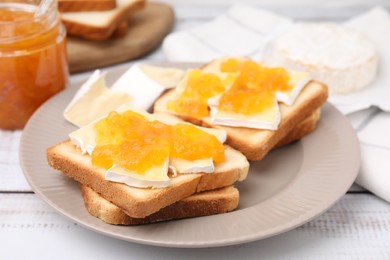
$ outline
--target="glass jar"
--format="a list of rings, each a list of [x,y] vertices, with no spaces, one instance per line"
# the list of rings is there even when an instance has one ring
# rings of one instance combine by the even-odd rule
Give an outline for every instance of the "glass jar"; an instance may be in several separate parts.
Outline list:
[[[23,128],[28,119],[39,106],[51,96],[65,88],[68,82],[69,75],[66,51],[66,34],[64,26],[61,24],[60,15],[57,9],[57,1],[49,0],[49,4],[45,12],[39,15],[34,15],[41,0],[0,1],[0,128],[10,130]]]

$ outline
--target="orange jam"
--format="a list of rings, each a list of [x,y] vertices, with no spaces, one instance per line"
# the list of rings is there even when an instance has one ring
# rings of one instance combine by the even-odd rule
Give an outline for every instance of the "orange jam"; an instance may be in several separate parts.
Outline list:
[[[204,73],[200,70],[192,70],[187,75],[187,82],[184,81],[184,89],[180,94],[177,99],[168,101],[167,108],[178,113],[188,115],[195,117],[204,117],[209,115],[209,110],[207,102],[209,98],[221,95],[218,107],[219,110],[247,115],[251,115],[259,113],[275,105],[276,101],[276,92],[286,92],[292,90],[293,86],[289,82],[290,80],[288,72],[282,68],[265,67],[253,61],[230,58],[220,64],[219,71],[224,74],[222,81],[218,75],[208,73]]]
[[[217,96],[225,91],[225,87],[220,78],[216,75],[209,73],[205,73],[198,69],[194,69],[187,73],[187,81],[183,91],[180,94],[177,99],[169,101],[167,105],[168,109],[181,113],[189,115],[196,117],[203,117],[207,116],[209,112],[208,108],[207,101],[210,97]]]
[[[272,107],[276,102],[276,97],[275,93],[278,91],[288,91],[292,89],[292,87],[289,83],[289,76],[287,71],[282,68],[275,68],[265,67],[252,61],[246,61],[240,62],[234,59],[229,59],[220,65],[221,72],[233,73],[237,73],[237,76],[231,88],[228,89],[220,98],[218,109],[224,111],[232,112],[247,115],[260,113],[268,108]]]
[[[55,0],[51,2],[46,12],[36,17],[34,15],[37,8],[32,2],[27,0],[16,3],[7,1],[0,3],[0,120],[0,128],[5,129],[13,129],[22,128],[35,110],[47,99],[64,88],[68,80],[68,72],[65,41],[65,32],[64,28],[61,24]]]
[[[262,89],[251,88],[246,85],[242,85],[235,83],[228,91],[223,94],[219,102],[218,109],[222,111],[232,112],[245,115],[251,115],[260,113],[268,108],[273,107],[276,101],[276,97],[274,92],[269,92],[261,90]]]
[[[96,146],[92,153],[92,164],[108,169],[114,165],[142,174],[154,166],[158,166],[163,164],[167,158],[178,158],[191,161],[201,159],[212,158],[215,163],[219,163],[224,161],[224,147],[215,136],[209,134],[189,124],[185,124],[167,125],[158,121],[149,121],[143,116],[130,110],[122,113],[112,112],[105,118],[99,121],[94,127],[96,136]]]
[[[279,91],[287,91],[291,90],[293,86],[289,85],[289,74],[285,69],[276,67],[266,67],[252,61],[238,61],[234,59],[229,59],[224,62],[220,65],[221,72],[239,73],[238,79],[237,77],[236,80],[240,81],[240,84],[245,84],[252,88],[262,89],[268,91],[274,92]]]

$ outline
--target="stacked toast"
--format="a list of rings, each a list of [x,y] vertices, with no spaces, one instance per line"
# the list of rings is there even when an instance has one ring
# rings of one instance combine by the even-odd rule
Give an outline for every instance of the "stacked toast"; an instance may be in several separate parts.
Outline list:
[[[113,37],[122,37],[126,34],[128,27],[128,20],[131,15],[145,6],[145,0],[62,0],[58,0],[58,6],[62,21],[66,28],[68,34],[90,40],[101,41]]]
[[[47,157],[49,165],[82,184],[82,194],[86,207],[90,214],[101,219],[107,223],[119,225],[136,225],[168,220],[217,214],[228,212],[237,208],[239,201],[239,191],[234,187],[235,181],[242,181],[246,178],[249,168],[249,160],[260,160],[265,157],[270,150],[283,146],[300,139],[314,130],[320,118],[320,108],[327,98],[327,87],[319,82],[308,81],[292,105],[287,105],[279,103],[281,118],[278,128],[274,130],[218,125],[212,124],[211,116],[199,117],[177,113],[167,108],[167,102],[175,95],[173,90],[168,91],[157,100],[154,105],[154,116],[158,120],[180,123],[184,120],[196,125],[218,129],[226,133],[227,137],[224,146],[225,161],[215,164],[212,172],[201,172],[182,174],[170,174],[170,184],[166,187],[136,187],[115,181],[107,180],[106,170],[93,164],[90,155],[85,153],[69,139],[47,149]],[[206,71],[208,66],[214,66],[212,62],[201,69]]]

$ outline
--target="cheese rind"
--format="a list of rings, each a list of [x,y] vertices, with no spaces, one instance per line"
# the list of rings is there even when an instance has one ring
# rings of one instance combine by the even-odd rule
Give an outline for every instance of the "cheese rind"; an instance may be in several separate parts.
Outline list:
[[[157,188],[162,188],[170,186],[171,181],[168,175],[168,163],[169,159],[167,158],[163,164],[154,166],[142,174],[126,170],[120,167],[114,166],[106,171],[106,175],[105,176],[106,180],[123,183],[133,187],[144,188],[148,188],[152,187]]]
[[[332,94],[343,94],[358,90],[367,86],[375,79],[377,73],[378,61],[378,57],[374,45],[364,36],[350,29],[334,23],[299,23],[273,41],[271,45],[270,51],[267,55],[267,61],[273,65],[285,67],[293,70],[306,71],[316,80],[323,82],[327,84]]]
[[[215,106],[210,106],[211,125],[218,125],[238,127],[244,127],[248,128],[261,129],[276,130],[281,120],[281,114],[278,105],[275,98],[275,104],[271,107],[265,110],[260,113],[252,115],[246,115],[230,112],[225,111],[221,111]]]
[[[184,71],[178,69],[158,67],[144,64],[135,64],[130,68],[112,85],[111,90],[124,92],[134,97],[133,104],[135,107],[147,110],[151,107],[155,100],[167,89],[175,86],[180,81],[184,74]]]
[[[290,80],[289,78],[289,83],[292,87],[292,89],[288,91],[283,92],[281,91],[276,91],[276,98],[278,102],[281,102],[285,104],[290,106],[294,104],[295,101],[299,94],[302,90],[312,79],[307,72],[290,72],[289,74]]]
[[[190,161],[178,158],[173,158],[169,161],[169,165],[173,167],[175,172],[180,174],[187,173],[213,173],[214,171],[214,164],[212,158],[200,159],[192,161]]]
[[[64,111],[63,115],[67,121],[79,127],[82,127],[114,110],[120,106],[127,104],[133,101],[133,97],[128,94],[123,92],[110,90],[106,87],[105,78],[105,74],[101,72],[97,69],[83,85],[82,85]]]

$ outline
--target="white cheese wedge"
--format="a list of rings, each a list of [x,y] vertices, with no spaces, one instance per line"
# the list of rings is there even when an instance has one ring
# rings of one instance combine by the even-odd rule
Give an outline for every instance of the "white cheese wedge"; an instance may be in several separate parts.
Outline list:
[[[163,86],[167,89],[173,88],[177,86],[177,85],[185,75],[185,71],[180,69],[174,68],[165,67],[161,67],[144,64],[139,64],[140,69],[150,78],[154,80]]]
[[[224,143],[226,141],[227,135],[226,131],[222,129],[210,128],[203,127],[192,125],[193,126],[209,134],[213,135],[222,143]],[[169,125],[174,125],[178,123],[185,124],[190,124],[190,123],[178,121],[178,119],[167,114],[161,113],[162,114],[158,114],[158,121],[162,122]]]
[[[275,98],[275,102],[273,106],[265,110],[260,113],[251,115],[245,115],[232,112],[222,111],[218,110],[217,106],[210,106],[211,124],[218,125],[237,127],[244,127],[258,129],[276,130],[281,120],[281,115],[279,107],[277,102]],[[215,102],[210,102],[215,104]]]
[[[82,127],[116,109],[118,106],[132,102],[132,97],[126,93],[109,90],[106,86],[105,81],[105,74],[100,73],[97,69],[91,76],[80,88],[64,111],[63,115],[67,121],[79,127]]]
[[[94,133],[94,127],[96,123],[108,115],[107,114],[103,116],[78,129],[78,130],[72,132],[68,135],[71,141],[76,147],[80,148],[83,154],[87,153],[87,154],[91,155],[93,150],[96,145],[96,140],[95,142],[96,137]],[[127,110],[131,110],[135,112],[144,116],[150,121],[155,120],[152,114],[148,113],[145,111],[134,107],[130,104],[125,104],[114,110],[120,113]]]
[[[170,169],[173,171],[174,175],[178,174],[191,173],[213,173],[214,171],[214,164],[212,158],[200,159],[192,161],[190,161],[178,158],[171,158],[169,162],[169,166],[173,168]]]
[[[126,184],[133,187],[146,188],[152,187],[157,188],[162,188],[166,187],[170,185],[171,181],[168,175],[168,157],[162,165],[154,166],[142,174],[135,172],[126,170],[120,167],[115,166],[109,169],[106,173],[105,177],[107,180]]]
[[[91,155],[94,148],[95,148],[96,144],[95,138],[94,129],[95,122],[93,122],[73,132],[72,132],[68,135],[72,143],[81,150],[83,154],[87,153],[87,154]]]
[[[352,92],[368,86],[375,78],[377,74],[378,60],[378,56],[373,43],[366,37],[356,31],[335,23],[298,23],[289,30],[276,38],[271,44],[266,58],[269,63],[273,65],[285,67],[292,70],[307,71],[314,79],[322,82],[328,85],[331,94],[344,94]]]
[[[289,76],[290,77],[289,84],[294,87],[289,91],[277,91],[276,94],[276,98],[278,102],[281,102],[289,106],[293,105],[296,99],[302,90],[312,79],[310,75],[308,73],[304,72],[291,72]]]
[[[178,69],[157,67],[144,64],[135,64],[129,69],[112,85],[111,90],[124,92],[135,98],[133,104],[136,107],[141,108],[146,110],[150,108],[154,102],[166,89],[175,87],[184,76],[184,71]]]

